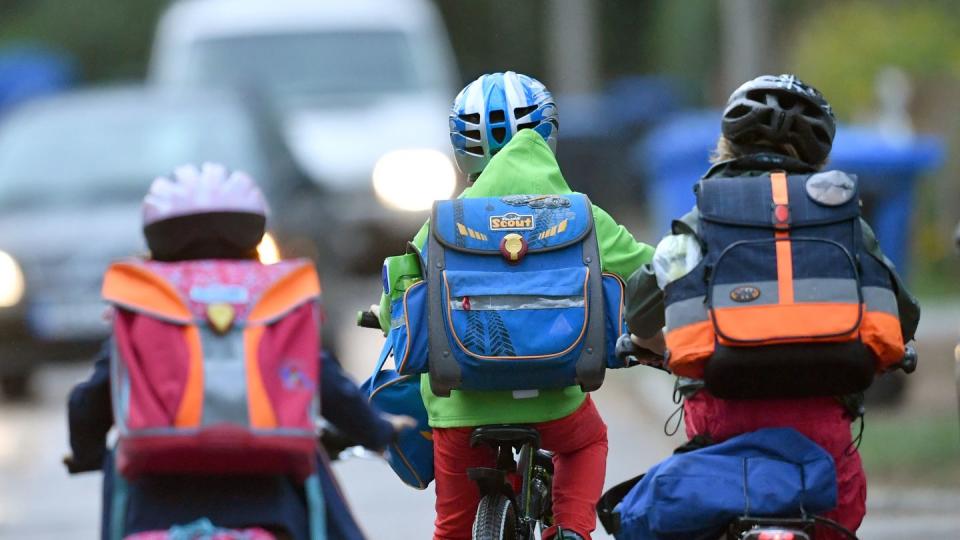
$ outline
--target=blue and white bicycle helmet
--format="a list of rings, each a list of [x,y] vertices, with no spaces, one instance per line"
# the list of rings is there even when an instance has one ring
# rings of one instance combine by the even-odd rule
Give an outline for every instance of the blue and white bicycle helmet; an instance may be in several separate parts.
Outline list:
[[[472,181],[484,169],[491,157],[506,145],[517,131],[527,128],[533,129],[542,135],[552,150],[556,152],[558,121],[557,109],[551,94],[541,82],[529,76],[509,71],[502,73],[485,74],[466,86],[455,99],[449,118],[451,141],[454,147],[456,161],[460,169]]]

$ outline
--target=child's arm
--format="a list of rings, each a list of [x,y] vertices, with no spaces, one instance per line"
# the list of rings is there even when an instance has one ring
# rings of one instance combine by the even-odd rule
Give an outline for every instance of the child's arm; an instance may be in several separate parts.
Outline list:
[[[322,368],[321,383],[321,410],[322,416],[353,441],[373,450],[381,450],[393,440],[395,430],[393,425],[381,416],[380,412],[369,403],[366,397],[351,379],[344,374],[338,360],[331,354],[325,351],[321,355]]]
[[[631,275],[627,282],[625,303],[628,327],[631,333],[640,338],[647,339],[656,336],[665,325],[665,311],[663,289],[670,283],[684,276],[697,266],[703,258],[702,248],[695,232],[698,215],[694,210],[673,224],[673,234],[664,237],[657,246],[651,263],[644,265]]]
[[[79,470],[97,470],[101,468],[106,450],[106,436],[113,424],[110,387],[109,363],[112,344],[108,340],[95,358],[94,371],[88,379],[76,385],[70,392],[68,403],[69,438],[75,466]]]
[[[625,280],[639,268],[643,265],[651,262],[654,251],[652,246],[637,241],[631,233],[624,227],[616,222],[608,213],[598,206],[593,206],[594,221],[599,248],[602,270],[619,276]]]

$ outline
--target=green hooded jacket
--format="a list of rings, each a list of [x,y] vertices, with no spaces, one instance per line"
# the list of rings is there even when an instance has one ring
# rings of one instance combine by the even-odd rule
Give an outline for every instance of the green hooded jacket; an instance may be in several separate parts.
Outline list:
[[[431,426],[440,428],[473,426],[498,423],[532,423],[548,421],[564,417],[574,412],[584,402],[585,394],[576,386],[553,390],[540,390],[535,397],[515,397],[511,391],[452,391],[449,398],[436,397],[431,391],[428,374],[424,374],[421,383],[421,391]],[[553,153],[540,135],[533,130],[525,129],[518,132],[502,150],[493,157],[477,180],[460,195],[464,198],[497,197],[512,195],[556,195],[572,193],[561,173]],[[632,235],[601,208],[592,206],[603,271],[616,274],[625,280],[637,269],[652,260],[654,250],[651,246],[637,242]],[[425,223],[414,239],[414,244],[422,249],[429,233],[429,223]],[[381,309],[381,320],[389,321],[389,311]]]

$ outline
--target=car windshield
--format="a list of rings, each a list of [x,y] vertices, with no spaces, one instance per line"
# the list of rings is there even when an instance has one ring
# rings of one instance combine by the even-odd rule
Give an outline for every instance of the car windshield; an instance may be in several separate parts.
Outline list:
[[[187,104],[182,103],[152,102],[141,96],[135,99],[105,99],[94,102],[54,104],[11,118],[0,130],[0,206],[31,206],[124,199],[133,200],[142,197],[155,176],[168,173],[181,164],[216,160],[255,175],[262,173],[264,165],[257,150],[253,126],[242,109],[211,100]]]
[[[188,79],[206,85],[226,84],[243,88],[259,88],[283,109],[313,103],[420,90],[425,84],[416,71],[408,37],[400,31],[334,31],[314,33],[259,35],[211,39],[197,43],[191,57],[195,60],[188,68]]]

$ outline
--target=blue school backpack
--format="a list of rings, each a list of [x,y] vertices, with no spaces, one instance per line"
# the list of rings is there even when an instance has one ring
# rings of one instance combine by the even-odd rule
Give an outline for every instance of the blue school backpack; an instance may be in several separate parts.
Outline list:
[[[596,390],[602,383],[606,366],[623,367],[614,357],[614,342],[623,330],[623,282],[615,276],[602,274],[591,203],[584,194],[523,195],[438,201],[434,205],[424,264],[430,384],[435,395],[448,396],[451,390],[506,390],[547,389],[578,385],[585,391]]]
[[[741,516],[766,517],[797,517],[828,512],[837,506],[837,484],[834,460],[823,448],[792,428],[766,428],[737,436],[721,443],[674,455],[654,466],[645,474],[617,485],[602,496],[597,506],[598,516],[605,529],[618,540],[711,540],[719,537],[731,522]]]

